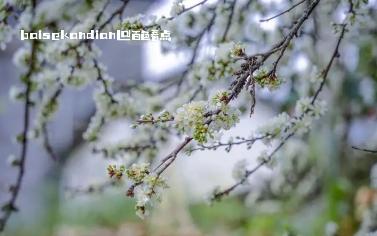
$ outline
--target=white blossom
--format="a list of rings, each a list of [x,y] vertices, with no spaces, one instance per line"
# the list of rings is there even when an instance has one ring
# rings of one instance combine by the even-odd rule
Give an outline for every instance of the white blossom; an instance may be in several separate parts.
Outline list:
[[[22,98],[24,94],[24,90],[21,88],[17,86],[11,86],[10,90],[9,91],[9,95],[10,99],[12,99],[14,101],[18,100]]]
[[[15,65],[19,67],[20,69],[24,69],[27,65],[27,59],[30,58],[31,54],[30,49],[29,47],[20,47],[15,53],[13,57],[13,61]]]
[[[286,113],[284,112],[280,114],[273,118],[265,124],[264,125],[259,127],[256,132],[259,134],[263,135],[262,136],[267,134],[270,135],[276,135],[280,133],[286,124],[290,121],[290,116]]]
[[[248,163],[246,159],[243,159],[237,162],[236,163],[233,168],[232,174],[233,178],[237,181],[239,181],[245,178],[247,171],[247,167]]]
[[[186,104],[185,104],[181,107],[177,109],[175,116],[174,115],[177,129],[190,135],[194,133],[195,126],[199,124],[204,124],[204,120],[205,120],[204,114],[208,111],[208,107],[206,102],[204,101],[196,101]]]
[[[5,50],[6,46],[6,44],[10,42],[12,38],[13,32],[12,28],[8,25],[4,24],[5,23],[0,22],[0,48],[1,50]]]
[[[259,163],[269,162],[270,160],[268,152],[265,150],[264,150],[258,155],[257,160]]]
[[[183,0],[174,0],[172,7],[170,12],[171,16],[176,16],[182,13],[184,10]]]

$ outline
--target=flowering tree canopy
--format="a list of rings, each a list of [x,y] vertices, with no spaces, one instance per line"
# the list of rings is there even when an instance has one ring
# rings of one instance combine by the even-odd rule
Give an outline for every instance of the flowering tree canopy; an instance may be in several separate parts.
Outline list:
[[[237,195],[237,190],[248,182],[257,171],[264,167],[271,168],[274,174],[262,190],[247,189],[246,193],[257,201],[284,199],[294,195],[300,203],[321,197],[328,173],[319,162],[330,157],[330,153],[318,158],[310,151],[311,139],[318,139],[332,131],[334,145],[338,146],[339,165],[353,166],[355,156],[375,154],[377,136],[353,148],[347,137],[353,120],[376,117],[377,57],[376,30],[377,26],[376,1],[356,0],[327,1],[321,0],[282,1],[276,4],[267,4],[261,0],[245,0],[191,1],[175,0],[168,16],[141,15],[124,17],[129,0],[109,1],[39,0],[0,0],[0,45],[2,49],[22,30],[26,32],[57,32],[63,29],[68,32],[107,32],[119,29],[144,32],[171,31],[171,41],[160,42],[164,51],[189,54],[188,62],[180,75],[158,81],[127,81],[127,85],[117,86],[99,58],[101,51],[94,39],[24,40],[12,59],[21,73],[22,86],[11,87],[10,96],[24,106],[22,132],[16,137],[21,151],[10,161],[17,174],[16,181],[10,185],[8,199],[3,205],[0,221],[0,232],[4,229],[8,220],[17,209],[16,203],[27,167],[26,163],[28,148],[34,139],[42,139],[45,149],[54,159],[58,159],[49,141],[47,124],[54,119],[62,92],[94,85],[93,98],[97,109],[82,137],[93,146],[93,151],[115,161],[107,167],[110,185],[117,182],[129,197],[136,199],[135,212],[143,219],[160,200],[170,182],[163,174],[178,159],[199,151],[224,149],[229,153],[236,144],[252,150],[254,142],[264,142],[265,150],[257,157],[249,157],[256,161],[251,166],[249,160],[241,160],[233,168],[234,184],[225,188],[215,187],[208,199],[212,202],[221,200],[231,194]],[[225,131],[230,134],[242,117],[253,116],[258,101],[273,107],[280,112],[244,138],[237,136],[227,139],[221,137]],[[104,128],[109,122],[120,119],[128,121],[131,125],[132,137],[119,143],[99,142]],[[376,231],[377,223],[377,182],[369,188],[375,198],[362,211],[357,232],[361,235]],[[301,70],[295,67],[298,56],[305,58],[305,68]],[[358,53],[349,59],[348,48],[356,48]],[[181,141],[171,150],[166,150],[168,144],[174,143],[177,138]],[[276,26],[271,30],[263,29],[264,23]],[[342,174],[342,178],[351,179],[350,171]],[[282,99],[276,98],[279,93],[285,93]]]

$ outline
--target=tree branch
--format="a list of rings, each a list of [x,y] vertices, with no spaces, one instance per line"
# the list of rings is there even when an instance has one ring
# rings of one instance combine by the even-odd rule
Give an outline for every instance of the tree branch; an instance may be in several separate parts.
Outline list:
[[[287,47],[289,43],[294,36],[302,25],[308,18],[309,16],[320,1],[321,0],[314,0],[308,7],[305,11],[302,16],[297,22],[294,26],[290,33],[280,42],[270,50],[266,53],[260,54],[261,58],[258,62],[255,56],[245,56],[244,59],[246,62],[241,67],[241,71],[237,72],[237,76],[236,80],[232,83],[228,89],[231,92],[229,97],[225,102],[225,104],[229,104],[231,101],[237,97],[244,87],[248,78],[252,76],[253,72],[259,68],[274,52],[281,50],[281,56],[277,59],[279,60]],[[177,146],[173,151],[164,158],[162,160],[158,166],[153,170],[157,175],[159,177],[176,159],[185,146],[186,146],[194,139],[191,137],[186,137],[184,141]],[[134,188],[143,182],[139,182],[133,184],[128,190],[128,195],[133,197],[133,192]],[[220,109],[207,113],[205,117],[209,117],[213,115],[217,115],[223,110]],[[210,118],[204,123],[208,125],[214,120]]]
[[[214,200],[220,200],[223,196],[227,195],[239,186],[245,183],[249,176],[250,176],[258,170],[263,166],[270,162],[270,161],[275,153],[281,148],[282,148],[288,139],[295,135],[295,131],[291,133],[283,139],[280,143],[271,153],[267,158],[260,162],[257,166],[250,170],[246,171],[245,176],[239,181],[233,185],[220,192],[214,194],[213,199]],[[318,97],[318,95],[321,91],[323,87],[323,85],[327,79],[331,66],[332,67],[334,59],[338,57],[339,57],[339,52],[338,52],[341,41],[343,40],[346,29],[347,24],[346,23],[342,25],[342,29],[337,41],[336,46],[331,56],[330,60],[322,74],[323,77],[321,85],[320,85],[312,99],[311,104],[314,104]],[[301,119],[305,113],[309,112],[307,111],[306,111],[297,119]]]
[[[369,149],[361,148],[354,146],[352,146],[353,149],[365,152],[376,154],[377,152],[377,150],[373,150]]]
[[[16,182],[15,184],[10,186],[9,191],[11,195],[9,200],[5,203],[1,209],[4,213],[0,219],[0,233],[4,230],[7,222],[13,212],[17,211],[16,201],[20,192],[21,187],[25,172],[26,159],[27,155],[28,145],[28,139],[27,135],[29,130],[30,120],[30,112],[31,104],[30,95],[31,97],[32,84],[31,77],[34,72],[36,64],[37,56],[37,49],[38,41],[34,40],[31,44],[31,53],[30,64],[28,70],[24,76],[24,82],[26,87],[25,96],[24,110],[23,125],[23,130],[21,136],[21,154],[16,166],[18,170]]]
[[[261,19],[260,22],[266,22],[276,18],[291,11],[292,10],[306,1],[307,0],[301,0],[301,1],[293,5],[293,6],[282,12],[281,12],[278,14],[266,19]]]

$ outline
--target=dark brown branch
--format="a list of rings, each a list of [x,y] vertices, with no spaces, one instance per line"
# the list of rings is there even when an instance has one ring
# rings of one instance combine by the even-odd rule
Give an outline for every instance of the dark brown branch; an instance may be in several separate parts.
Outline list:
[[[190,7],[184,9],[180,14],[182,14],[195,8],[206,3],[208,0],[204,0]]]
[[[189,102],[195,101],[194,100],[197,96],[203,89],[203,86],[201,85],[199,86],[198,86],[197,90],[196,88],[189,100]]]
[[[315,100],[316,100],[319,94],[322,90],[326,81],[328,74],[333,63],[335,59],[335,58],[339,57],[339,47],[342,40],[346,31],[346,28],[347,24],[343,24],[342,27],[341,32],[336,45],[335,50],[334,50],[332,55],[330,61],[327,66],[323,72],[322,77],[323,78],[319,87],[316,91],[314,95],[311,103],[314,104]]]
[[[176,148],[171,154],[162,161],[160,165],[155,168],[154,171],[156,171],[158,177],[159,176],[174,162],[174,161],[177,157],[179,152],[189,143],[194,139],[190,137],[186,137],[184,141],[179,145]],[[159,171],[158,169],[165,163],[166,163]]]
[[[293,29],[283,40],[281,44],[282,45],[277,48],[277,51],[280,51],[278,57],[273,64],[273,68],[272,69],[269,73],[269,75],[274,75],[277,69],[277,67],[280,61],[294,36],[296,36],[303,23],[305,22],[314,10],[317,5],[320,1],[321,0],[314,0],[305,11],[303,15],[297,22],[293,27]]]
[[[121,6],[115,11],[114,11],[108,19],[102,24],[98,27],[98,31],[102,31],[106,26],[112,22],[115,17],[119,15],[120,16],[122,15],[126,7],[129,2],[129,0],[124,0],[121,2],[123,2]]]
[[[195,44],[192,55],[190,61],[186,67],[186,68],[182,74],[177,82],[177,89],[174,96],[177,96],[179,93],[181,89],[181,86],[183,82],[189,71],[194,64],[198,55],[200,47],[200,44],[206,33],[210,31],[216,17],[216,13],[213,13],[213,15],[207,26],[204,28],[196,38],[195,40]]]
[[[30,115],[31,101],[30,99],[32,87],[32,83],[31,78],[36,66],[38,41],[34,40],[31,44],[31,53],[30,64],[28,70],[24,76],[24,82],[26,87],[25,96],[24,110],[23,125],[23,130],[21,136],[21,152],[19,160],[17,162],[17,166],[18,170],[16,182],[15,184],[10,186],[9,190],[11,195],[9,200],[5,203],[1,209],[4,213],[0,219],[0,231],[1,233],[4,229],[8,220],[13,212],[17,211],[16,201],[20,192],[21,187],[25,172],[26,159],[27,155],[28,145],[28,140],[27,135],[29,131],[30,121]]]
[[[353,149],[361,151],[370,153],[377,154],[377,150],[368,149],[356,147],[357,146],[352,146]]]
[[[305,2],[307,0],[301,0],[301,1],[293,5],[293,6],[282,12],[281,12],[278,14],[266,19],[261,19],[260,22],[266,22],[279,17],[282,15],[283,15],[291,11],[298,6]]]
[[[111,0],[107,0],[104,5],[102,9],[99,13],[96,18],[96,22],[100,22],[101,19],[106,10],[107,6],[109,5]],[[91,29],[91,30],[95,29],[95,26],[97,25],[94,24]]]
[[[223,43],[226,39],[228,34],[228,32],[231,26],[232,22],[235,9],[235,8],[237,1],[238,0],[234,0],[231,4],[230,9],[230,14],[228,18],[227,24],[224,31],[222,38]]]
[[[122,3],[120,7],[115,10],[105,21],[105,22],[98,26],[97,30],[100,32],[109,24],[111,23],[116,16],[118,16],[122,15],[125,9],[128,4],[129,0],[122,0],[123,3]],[[85,39],[81,40],[76,44],[69,47],[61,53],[63,54],[67,54],[70,50],[76,50],[76,49],[84,44],[88,44],[94,41],[92,40],[94,39]],[[95,18],[100,19],[102,17],[107,6],[107,4],[105,4],[103,8],[98,14]],[[92,30],[96,29],[98,21],[97,23],[94,23],[90,29]]]

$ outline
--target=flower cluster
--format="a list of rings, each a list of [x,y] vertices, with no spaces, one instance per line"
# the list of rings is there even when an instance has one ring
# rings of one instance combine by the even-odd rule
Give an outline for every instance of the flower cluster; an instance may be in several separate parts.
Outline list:
[[[222,130],[227,130],[229,129],[239,122],[239,114],[238,110],[227,105],[228,103],[229,95],[227,91],[220,91],[215,94],[209,103],[204,101],[196,101],[185,104],[176,111],[175,119],[174,119],[177,130],[193,137],[197,142],[202,143],[207,142],[209,138],[214,138],[214,134]]]
[[[116,165],[109,165],[107,168],[108,174],[110,178],[116,178],[117,180],[121,180],[124,174],[125,170],[125,166],[123,165],[121,165],[118,169]]]
[[[311,99],[307,97],[298,100],[295,107],[295,113],[297,114],[301,114],[305,113],[314,118],[317,119],[322,116],[323,116],[327,109],[326,103],[323,101],[316,101],[313,105],[312,99]]]
[[[141,15],[137,15],[137,16],[124,19],[117,27],[118,29],[123,30],[129,30],[140,31],[144,29],[143,18]]]
[[[150,163],[142,163],[140,164],[133,164],[126,170],[126,174],[129,179],[136,183],[142,182],[144,178],[150,173],[149,164]]]
[[[235,44],[234,44],[233,48],[231,50],[231,56],[234,57],[243,57],[247,54],[245,54],[245,49],[244,45],[243,45],[239,43]]]
[[[230,95],[227,91],[221,90],[215,94],[209,102],[203,101],[195,101],[185,104],[178,108],[174,115],[169,112],[164,110],[156,117],[150,113],[141,116],[137,123],[139,124],[152,123],[150,124],[162,123],[170,121],[174,121],[174,126],[179,132],[184,133],[190,136],[199,143],[203,143],[207,142],[209,138],[213,138],[214,134],[224,129],[227,130],[234,126],[239,120],[239,111],[235,108],[230,107],[228,104]]]
[[[284,112],[274,117],[269,121],[265,124],[259,127],[256,131],[257,134],[260,135],[266,135],[271,138],[274,137],[275,137],[281,133],[285,128],[285,127],[289,122],[291,117],[286,113]]]
[[[235,61],[235,57],[242,56],[244,52],[244,48],[240,44],[230,43],[224,43],[219,45],[215,52],[214,59],[208,59],[194,65],[188,77],[193,80],[198,80],[204,84],[208,83],[207,81],[221,80],[221,79],[230,77],[237,71],[240,69],[240,62]]]
[[[169,112],[165,110],[164,110],[160,112],[157,117],[154,117],[152,113],[145,114],[140,116],[139,120],[137,121],[139,124],[144,123],[152,123],[150,124],[158,123],[162,123],[174,120],[174,119],[173,115]]]
[[[128,192],[128,196],[134,196],[136,199],[136,203],[135,207],[136,213],[139,217],[143,218],[149,213],[148,208],[152,207],[156,202],[160,201],[161,194],[161,190],[168,187],[164,179],[156,175],[151,173],[150,167],[150,163],[133,163],[130,167],[126,168],[123,164],[119,168],[115,165],[109,165],[107,169],[109,177],[117,180],[121,180],[125,176],[134,184]]]
[[[173,3],[172,7],[170,12],[171,16],[176,16],[180,14],[184,11],[185,7],[183,4],[183,0],[175,0]]]
[[[27,67],[28,63],[30,60],[31,53],[30,48],[29,46],[24,46],[26,47],[19,48],[15,53],[13,56],[13,63],[20,69],[24,69]]]
[[[135,207],[136,213],[139,217],[143,219],[144,217],[149,215],[149,208],[153,207],[157,203],[162,200],[161,199],[162,190],[168,187],[164,179],[155,175],[151,174],[152,175],[146,175],[143,179],[143,183],[134,190],[135,192],[136,203]]]
[[[254,72],[254,77],[253,77],[257,84],[263,88],[266,87],[271,90],[276,89],[282,82],[275,74],[275,73],[268,72],[266,69],[263,68]]]
[[[220,129],[228,130],[232,127],[239,122],[239,116],[241,115],[238,109],[232,107],[228,105],[227,104],[230,95],[228,91],[225,91],[221,90],[215,94],[211,99],[213,108],[211,109],[218,109],[220,110],[218,114],[214,115],[211,117],[213,121],[210,125],[212,129],[217,130],[222,130]]]
[[[136,203],[135,207],[136,213],[139,217],[144,218],[144,216],[149,214],[148,208],[153,206],[156,202],[160,201],[160,197],[162,189],[167,188],[165,181],[160,177],[154,174],[151,174],[150,166],[149,163],[142,163],[138,164],[132,164],[125,172],[129,180],[131,180],[134,184],[128,192],[128,196],[134,196],[136,199]]]
[[[6,44],[11,41],[13,33],[13,32],[12,28],[8,25],[7,25],[2,22],[0,22],[0,49],[3,50],[6,48]]]
[[[224,90],[220,90],[213,96],[211,100],[213,105],[218,108],[224,108],[227,104],[230,95],[228,91]]]
[[[97,110],[95,116],[92,117],[88,127],[86,131],[83,136],[86,140],[91,141],[95,141],[97,138],[102,126],[106,121],[115,119],[123,117],[132,116],[135,114],[135,110],[134,105],[131,98],[127,95],[122,93],[116,94],[113,96],[101,91],[97,91],[94,95]]]
[[[237,181],[240,181],[245,178],[247,171],[247,167],[248,163],[246,159],[243,159],[239,161],[234,165],[232,173],[233,178]]]
[[[205,123],[206,119],[205,115],[208,111],[208,106],[206,102],[202,101],[197,101],[185,104],[176,111],[175,120],[175,124],[178,131],[182,132],[194,137],[194,139],[201,143],[206,142],[209,134],[208,126],[209,125]]]
[[[278,139],[282,140],[292,133],[302,134],[308,132],[311,126],[312,122],[320,117],[324,114],[326,110],[326,106],[325,102],[321,101],[317,101],[314,103],[312,103],[312,99],[308,98],[302,98],[297,101],[295,111],[295,116],[291,117],[286,113],[284,112],[275,117],[264,125],[258,128],[256,132],[258,136],[264,136],[268,137],[264,140],[268,145],[272,139]]]

